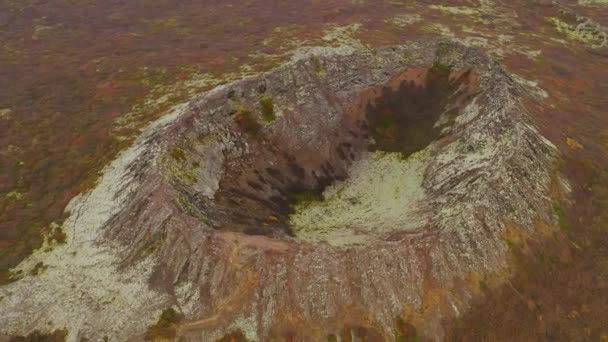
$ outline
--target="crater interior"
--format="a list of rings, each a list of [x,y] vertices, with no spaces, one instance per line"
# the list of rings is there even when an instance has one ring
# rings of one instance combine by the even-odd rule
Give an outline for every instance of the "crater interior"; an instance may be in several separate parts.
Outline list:
[[[416,231],[427,223],[427,212],[423,210],[426,194],[423,184],[426,168],[433,155],[431,144],[442,139],[442,131],[447,132],[454,120],[470,100],[478,86],[474,70],[470,68],[455,70],[438,62],[427,68],[406,68],[381,84],[360,90],[350,105],[338,112],[331,126],[313,127],[308,131],[308,140],[322,144],[295,145],[290,136],[291,130],[262,129],[263,117],[257,118],[239,99],[239,94],[229,90],[226,100],[234,107],[227,112],[241,137],[237,144],[246,144],[251,150],[247,157],[227,162],[213,198],[215,205],[213,211],[205,211],[205,204],[199,197],[187,195],[196,191],[196,181],[191,182],[192,189],[182,191],[191,211],[201,213],[218,230],[243,232],[247,234],[311,241],[324,241],[336,246],[366,243],[378,239],[392,239],[396,232]],[[168,152],[174,154],[193,149],[203,150],[209,141],[217,140],[212,133],[197,137],[198,144],[170,148]],[[256,88],[261,103],[272,98],[265,83]],[[197,160],[183,161],[180,154],[176,158],[190,170],[198,168],[200,164]],[[284,122],[290,118],[278,118]],[[192,173],[184,169],[182,173]]]

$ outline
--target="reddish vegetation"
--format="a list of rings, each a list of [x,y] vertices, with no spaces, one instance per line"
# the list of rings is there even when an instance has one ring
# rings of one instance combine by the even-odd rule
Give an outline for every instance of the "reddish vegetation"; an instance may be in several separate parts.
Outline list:
[[[544,49],[542,62],[533,64],[525,60],[508,59],[506,64],[529,73],[541,81],[541,85],[550,95],[549,101],[556,107],[551,111],[535,111],[540,114],[537,118],[544,128],[542,132],[557,144],[564,156],[564,162],[560,167],[562,172],[567,175],[573,188],[572,202],[556,203],[561,231],[541,241],[528,240],[513,247],[513,252],[516,271],[510,282],[498,288],[488,290],[475,307],[462,319],[451,324],[453,330],[451,340],[546,340],[569,341],[605,341],[608,337],[608,317],[605,312],[608,307],[608,238],[608,137],[605,133],[608,129],[608,123],[605,119],[606,102],[603,95],[608,91],[608,56],[601,52],[585,51],[569,52],[562,48]],[[567,142],[567,138],[574,139],[579,145]]]
[[[419,11],[426,18],[447,24],[458,35],[465,35],[453,17],[421,8],[409,9],[386,2],[352,5],[352,1],[333,0],[321,3],[258,1],[246,4],[241,1],[223,1],[216,4],[131,1],[118,5],[100,1],[83,4],[71,1],[55,1],[46,3],[0,2],[0,109],[11,108],[10,118],[0,120],[0,280],[6,280],[6,271],[41,243],[40,232],[53,221],[61,221],[64,207],[74,195],[92,186],[99,170],[128,142],[113,139],[114,120],[130,110],[156,84],[164,85],[187,76],[189,70],[219,73],[233,70],[250,60],[249,54],[256,52],[272,53],[282,51],[281,42],[294,36],[305,39],[318,39],[326,23],[347,24],[360,20],[364,25],[359,35],[366,42],[376,45],[390,44],[427,34],[415,28],[399,29],[384,23],[386,16]],[[540,42],[538,37],[520,36],[517,42],[543,51],[536,62],[517,54],[508,56],[504,62],[512,72],[540,81],[540,86],[547,91],[554,110],[538,111],[537,120],[545,125],[544,134],[559,146],[567,158],[562,170],[570,177],[574,190],[573,207],[563,204],[569,229],[543,242],[530,241],[528,248],[514,246],[518,268],[512,282],[499,288],[486,290],[483,301],[455,325],[454,340],[484,339],[493,340],[532,339],[595,340],[607,332],[608,286],[606,236],[608,197],[608,123],[605,119],[608,70],[606,51],[591,51],[578,44],[567,47],[548,40]],[[549,36],[555,35],[542,17],[556,14],[557,5],[544,1],[518,1],[501,4],[518,14],[519,27],[510,27],[512,32],[501,31],[492,24],[485,27],[491,34],[540,33]],[[267,46],[261,42],[275,27],[293,25],[293,35],[286,34]],[[156,77],[151,84],[145,83],[139,67],[166,68],[167,74],[153,73]],[[577,9],[606,25],[608,10],[604,8]],[[566,136],[574,139],[585,148],[579,149],[565,145]],[[475,1],[440,1],[457,5],[476,5]],[[263,60],[251,62],[261,69],[272,63]],[[53,27],[34,35],[36,25]],[[161,114],[160,110],[141,119],[145,122]],[[572,8],[574,1],[557,1]],[[136,130],[123,130],[122,135],[131,135]],[[481,28],[480,23],[470,23],[470,27]],[[14,191],[23,197],[7,196]]]

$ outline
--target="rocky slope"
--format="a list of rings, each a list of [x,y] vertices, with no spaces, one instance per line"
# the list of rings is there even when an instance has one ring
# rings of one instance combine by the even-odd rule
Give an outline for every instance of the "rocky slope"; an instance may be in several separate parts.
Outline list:
[[[286,339],[318,340],[329,335],[364,335],[371,339],[390,339],[414,326],[420,335],[442,339],[442,319],[460,315],[476,293],[479,280],[504,274],[508,269],[508,246],[503,237],[512,231],[531,232],[541,223],[551,223],[551,202],[547,196],[552,180],[556,149],[540,135],[531,122],[524,102],[534,96],[480,51],[451,42],[430,41],[373,50],[321,49],[308,51],[275,70],[214,89],[191,100],[148,128],[136,142],[108,167],[95,189],[73,200],[66,225],[68,244],[38,251],[18,267],[26,276],[0,290],[0,324],[3,334],[24,334],[34,329],[49,330],[67,327],[69,339],[140,340],[166,307],[174,307],[183,317],[171,333],[186,340],[212,340],[238,330],[251,340]],[[41,261],[45,272],[31,274]]]

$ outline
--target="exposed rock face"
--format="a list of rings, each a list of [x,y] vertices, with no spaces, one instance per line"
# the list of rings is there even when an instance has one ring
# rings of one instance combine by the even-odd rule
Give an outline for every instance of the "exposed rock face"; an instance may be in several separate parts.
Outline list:
[[[213,340],[239,328],[249,339],[289,338],[318,340],[353,327],[352,334],[365,330],[368,338],[393,339],[395,319],[405,315],[423,335],[442,338],[441,320],[464,311],[474,293],[466,284],[471,276],[498,273],[507,269],[507,245],[502,238],[508,225],[533,230],[533,220],[550,221],[550,202],[547,196],[556,150],[531,124],[523,102],[527,93],[498,66],[480,51],[449,42],[427,42],[374,50],[319,50],[323,53],[303,57],[265,74],[222,86],[191,100],[175,117],[153,127],[109,169],[93,194],[110,194],[115,199],[105,210],[85,201],[74,204],[68,227],[89,232],[85,245],[67,228],[71,243],[50,253],[66,256],[74,246],[105,256],[102,268],[117,267],[117,273],[137,275],[137,289],[113,297],[130,297],[125,312],[115,312],[116,322],[98,318],[119,307],[112,297],[102,306],[98,296],[84,303],[63,290],[55,302],[40,284],[55,281],[67,271],[77,279],[74,292],[90,293],[93,280],[77,267],[101,267],[58,258],[38,281],[30,276],[2,289],[7,298],[0,303],[0,318],[5,333],[26,332],[51,320],[56,327],[67,326],[72,337],[139,339],[163,307],[173,306],[186,316],[176,333],[186,340]],[[71,311],[73,306],[82,307],[76,324],[69,315],[57,316],[53,312]],[[40,304],[48,306],[48,314],[31,315]],[[87,211],[98,211],[95,222],[86,224]],[[28,300],[26,286],[35,286],[37,294]],[[121,288],[120,281],[102,283],[107,287]],[[62,262],[76,267],[59,267]]]

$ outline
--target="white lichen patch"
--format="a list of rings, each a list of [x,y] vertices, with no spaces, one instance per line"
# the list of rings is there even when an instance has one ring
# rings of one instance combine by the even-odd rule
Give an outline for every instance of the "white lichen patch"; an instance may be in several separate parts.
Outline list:
[[[187,107],[179,106],[170,114],[158,120],[150,126],[136,144],[124,151],[106,168],[94,189],[73,199],[66,209],[70,214],[63,227],[67,236],[65,244],[57,245],[52,249],[44,248],[38,250],[16,267],[12,272],[23,274],[22,279],[0,288],[0,333],[25,335],[36,329],[44,332],[64,328],[68,330],[68,341],[76,341],[86,336],[89,340],[102,340],[104,336],[113,341],[122,341],[137,334],[143,333],[147,327],[155,322],[167,300],[166,296],[151,290],[146,284],[155,261],[150,259],[119,272],[117,268],[120,261],[120,249],[102,241],[102,230],[107,221],[120,210],[128,199],[130,192],[140,184],[129,173],[129,167],[147,147],[145,142],[147,134],[173,121]]]
[[[344,56],[353,54],[357,50],[351,46],[327,47],[323,46],[313,46],[311,47],[304,47],[294,50],[291,57],[290,61],[287,63],[295,63],[301,60],[309,59],[314,56],[318,57],[337,56]]]
[[[511,77],[522,86],[529,90],[530,91],[539,98],[543,99],[548,97],[548,94],[545,90],[540,87],[537,81],[528,80],[516,74],[511,74]]]
[[[593,6],[604,5],[608,5],[608,0],[578,0],[578,4],[580,5],[587,6]]]
[[[0,120],[4,120],[4,119],[8,120],[10,118],[12,111],[10,108],[2,108],[4,109],[0,109]]]
[[[454,38],[458,41],[467,46],[478,47],[483,49],[496,59],[501,60],[506,56],[512,54],[519,54],[533,60],[537,58],[542,54],[542,50],[536,50],[532,49],[524,43],[519,40],[513,39],[516,37],[509,35],[499,35],[496,37],[492,34],[480,32],[467,26],[462,26],[462,31],[471,35],[460,38]]]
[[[537,58],[538,57],[542,54],[542,51],[540,50],[519,49],[518,49],[517,52],[527,57],[532,60]]]
[[[438,165],[445,165],[457,163],[459,167],[450,169],[444,168],[433,177],[440,181],[451,178],[456,174],[461,174],[476,169],[483,169],[488,167],[497,160],[497,157],[504,148],[512,143],[513,133],[509,131],[503,133],[499,136],[490,137],[480,134],[472,134],[469,144],[465,144],[458,142],[450,144],[440,155],[438,155],[435,161]],[[466,192],[467,188],[455,188],[451,191],[459,191]]]
[[[565,35],[568,39],[578,41],[596,49],[606,47],[608,47],[608,33],[605,28],[588,18],[566,14],[564,17],[551,17],[549,19],[557,31]]]
[[[325,30],[322,39],[323,41],[332,45],[333,46],[341,46],[364,47],[360,40],[354,37],[354,35],[360,28],[362,24],[356,23],[344,26],[333,26]]]
[[[479,9],[470,7],[460,6],[455,6],[435,5],[430,5],[429,8],[435,9],[446,13],[458,15],[468,15],[470,16],[479,14]]]
[[[445,14],[455,16],[467,16],[475,21],[483,24],[487,24],[499,22],[503,22],[510,17],[516,16],[516,13],[509,11],[497,11],[492,1],[480,1],[479,5],[475,7],[463,6],[430,5],[429,8],[442,12]],[[494,19],[489,19],[484,15],[493,15]]]
[[[475,36],[468,36],[457,40],[468,46],[472,46],[476,47],[487,48],[489,47],[489,43],[487,38]]]
[[[353,166],[347,180],[329,187],[323,194],[324,201],[301,204],[295,208],[295,213],[290,216],[290,222],[299,239],[310,241],[324,241],[335,246],[344,246],[374,241],[386,234],[396,231],[410,231],[421,227],[425,222],[425,218],[420,211],[420,205],[425,197],[425,192],[422,186],[424,174],[430,153],[425,150],[412,155],[405,159],[399,153],[373,152],[369,157],[358,162]]]
[[[472,121],[479,115],[480,107],[477,102],[477,99],[475,98],[464,108],[462,114],[455,117],[455,124],[458,125],[464,125]]]
[[[16,201],[19,201],[23,200],[24,196],[25,195],[17,190],[13,190],[9,192],[4,196],[8,199]]]
[[[200,293],[197,288],[195,284],[189,282],[185,282],[175,287],[175,298],[179,305],[181,312],[188,317],[194,317],[199,314],[201,309],[199,305],[200,301]]]
[[[424,19],[418,14],[400,14],[385,20],[386,23],[392,24],[399,27],[405,27],[422,21]]]
[[[421,27],[421,30],[425,32],[433,33],[437,34],[442,37],[452,38],[456,35],[451,31],[449,27],[440,23],[427,23]]]

